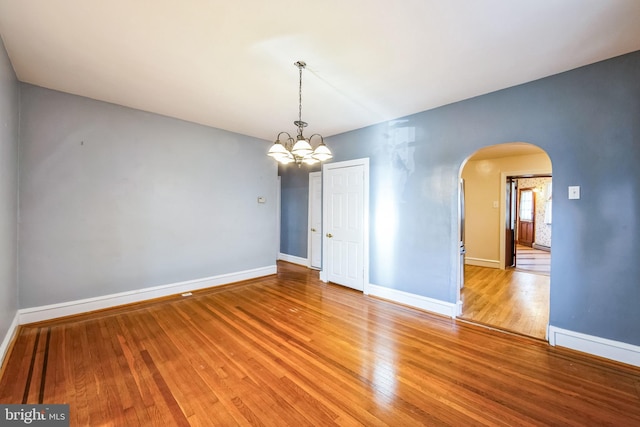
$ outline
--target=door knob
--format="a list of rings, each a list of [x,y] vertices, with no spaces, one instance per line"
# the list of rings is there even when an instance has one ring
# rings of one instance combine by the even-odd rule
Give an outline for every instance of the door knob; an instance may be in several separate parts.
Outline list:
[[[334,236],[330,233],[328,233],[327,232],[326,237],[331,238]]]
[[[316,229],[315,228],[311,228],[312,233],[313,232],[316,232]]]

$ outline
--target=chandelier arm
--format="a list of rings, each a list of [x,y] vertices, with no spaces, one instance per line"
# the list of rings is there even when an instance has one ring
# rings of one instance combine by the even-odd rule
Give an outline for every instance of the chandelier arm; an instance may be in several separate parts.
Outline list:
[[[287,133],[288,137],[289,136],[286,142],[285,146],[290,153],[295,143],[295,141],[293,137],[292,137]]]
[[[320,137],[321,141],[321,144],[324,144],[324,141],[322,135],[321,135],[317,133],[312,135],[308,139],[310,143],[312,139],[315,135],[316,136]]]
[[[287,132],[285,131],[281,131],[283,132],[278,133],[277,137],[277,141],[280,141],[280,137],[282,134],[286,134],[288,137],[288,139],[292,139],[291,135]]]

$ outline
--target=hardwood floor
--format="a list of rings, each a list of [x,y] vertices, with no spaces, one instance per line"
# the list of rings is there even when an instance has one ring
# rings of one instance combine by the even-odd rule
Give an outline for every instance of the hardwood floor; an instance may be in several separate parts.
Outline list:
[[[461,292],[463,306],[461,318],[473,322],[478,323],[540,339],[546,339],[546,329],[549,319],[550,276],[509,269],[505,270],[467,265],[465,265],[465,285]]]
[[[22,326],[0,382],[0,403],[70,403],[71,426],[197,425],[314,425],[457,425],[640,425],[640,369],[549,346],[542,342],[471,325],[383,301],[343,287],[318,282],[317,272],[282,262],[277,275],[195,293],[190,298],[175,297],[51,322]]]

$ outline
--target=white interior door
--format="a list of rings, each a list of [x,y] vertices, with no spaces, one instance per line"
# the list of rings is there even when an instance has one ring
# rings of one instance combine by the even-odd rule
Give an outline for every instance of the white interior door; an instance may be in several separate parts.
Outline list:
[[[309,216],[308,255],[309,267],[319,269],[322,267],[322,177],[321,172],[313,172],[309,174]]]
[[[325,218],[325,225],[324,229],[326,250],[327,255],[325,259],[326,277],[328,281],[364,291],[365,273],[364,259],[365,249],[365,166],[360,164],[343,167],[334,165],[327,165],[324,170]]]

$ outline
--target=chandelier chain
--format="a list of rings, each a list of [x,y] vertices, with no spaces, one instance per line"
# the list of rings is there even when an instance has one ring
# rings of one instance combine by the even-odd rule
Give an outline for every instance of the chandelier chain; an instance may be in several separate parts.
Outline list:
[[[302,106],[302,66],[299,66],[299,119],[300,123],[302,120],[301,118]]]

